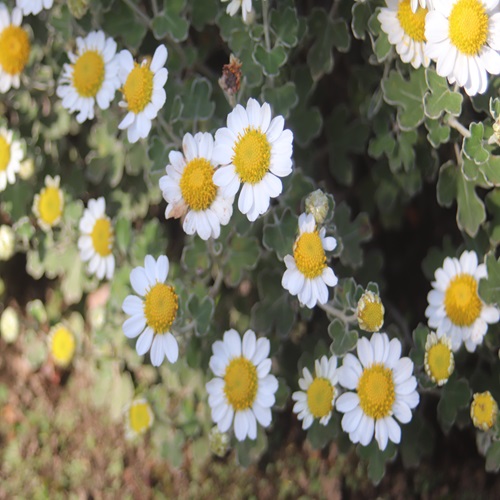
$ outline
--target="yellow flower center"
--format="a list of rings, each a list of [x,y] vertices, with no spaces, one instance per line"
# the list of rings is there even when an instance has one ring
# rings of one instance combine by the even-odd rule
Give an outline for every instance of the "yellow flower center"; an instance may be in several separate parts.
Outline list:
[[[482,303],[477,292],[477,281],[472,275],[466,274],[461,274],[452,279],[445,293],[444,303],[447,316],[456,326],[469,326],[473,324],[480,315],[482,307]]]
[[[415,13],[411,10],[410,0],[402,0],[399,4],[397,13],[397,17],[402,28],[406,35],[407,35],[413,40],[417,42],[425,42],[425,20],[428,10],[419,6],[418,7]]]
[[[71,331],[69,331],[65,326],[61,326],[54,331],[51,340],[51,353],[55,363],[60,366],[65,367],[69,365],[73,358],[76,346],[75,339]]]
[[[487,42],[489,27],[489,18],[483,3],[479,0],[458,0],[452,8],[449,18],[449,37],[452,44],[462,53],[468,55],[476,55]]]
[[[0,172],[5,171],[6,171],[7,168],[9,164],[11,155],[11,148],[9,143],[1,134],[0,136]]]
[[[0,34],[0,65],[5,72],[11,75],[17,75],[22,72],[28,61],[30,50],[30,44],[27,32],[18,26],[10,25],[3,30]]]
[[[383,324],[385,311],[382,303],[379,297],[371,292],[367,292],[360,300],[358,307],[358,323],[361,329],[370,332],[378,332]]]
[[[497,418],[498,410],[498,406],[496,402],[489,391],[485,391],[487,392],[474,394],[471,409],[471,417],[475,426],[485,431],[491,428],[494,424]]]
[[[454,357],[452,352],[446,344],[439,342],[438,344],[432,345],[426,353],[425,358],[425,365],[426,371],[429,376],[434,382],[438,383],[446,381],[449,377],[454,367]]]
[[[309,233],[303,233],[297,240],[294,245],[294,257],[296,265],[299,271],[307,278],[313,279],[321,275],[326,265],[326,258],[321,239],[318,232],[314,231]]]
[[[133,432],[137,434],[142,434],[151,427],[152,423],[152,417],[150,407],[147,402],[134,402],[129,409],[129,425]]]
[[[204,158],[195,158],[187,164],[183,172],[180,182],[180,187],[183,198],[190,208],[196,211],[200,211],[205,210],[211,206],[217,194],[217,189],[213,181],[213,177],[214,169],[210,162]]]
[[[40,219],[49,226],[53,226],[61,218],[63,207],[63,197],[59,188],[50,186],[41,190],[38,205],[38,211]]]
[[[243,133],[238,136],[238,140],[233,149],[234,154],[232,158],[232,162],[239,177],[242,183],[256,184],[262,180],[270,168],[271,147],[266,135],[259,130],[247,126]]]
[[[256,396],[258,387],[257,378],[257,371],[255,365],[245,357],[241,356],[231,360],[226,369],[224,377],[224,392],[229,403],[235,411],[245,410],[253,406]]]
[[[128,76],[122,91],[128,106],[128,110],[136,114],[141,113],[151,100],[153,89],[153,79],[154,75],[150,68],[150,64],[149,63],[141,65],[134,63],[134,67]]]
[[[74,64],[73,75],[73,84],[79,95],[83,97],[95,97],[102,85],[105,75],[105,63],[100,53],[94,50],[90,50],[82,54]]]
[[[107,218],[101,218],[96,221],[93,228],[91,235],[94,250],[102,257],[105,257],[111,254],[111,250],[114,236],[113,231],[110,220]]]
[[[379,363],[375,363],[369,368],[365,368],[358,382],[357,391],[359,398],[361,408],[366,415],[376,420],[387,417],[392,414],[392,409],[395,399],[395,389],[392,370]]]
[[[307,390],[307,397],[308,407],[311,413],[314,417],[319,419],[327,415],[331,412],[334,395],[334,388],[328,379],[320,377],[314,379]]]
[[[178,297],[173,287],[162,283],[156,283],[146,294],[144,301],[144,314],[146,319],[147,325],[153,329],[156,334],[163,334],[168,332],[175,319],[178,308]]]

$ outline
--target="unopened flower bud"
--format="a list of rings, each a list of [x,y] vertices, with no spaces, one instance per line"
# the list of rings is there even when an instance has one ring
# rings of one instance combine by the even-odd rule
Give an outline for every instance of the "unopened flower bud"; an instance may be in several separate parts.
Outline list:
[[[306,213],[312,214],[317,224],[322,224],[325,220],[328,214],[329,207],[329,203],[328,198],[319,188],[317,190],[309,194],[306,199],[305,203],[305,207]]]
[[[19,333],[19,319],[17,314],[15,310],[11,307],[7,307],[3,312],[0,318],[0,329],[1,335],[3,339],[6,343],[11,343],[15,342],[18,337]]]
[[[221,433],[216,425],[209,431],[209,442],[210,450],[216,455],[220,457],[224,457],[229,449],[229,437],[227,433]]]
[[[15,234],[12,228],[6,225],[2,225],[0,228],[0,260],[9,260],[13,255],[15,251]]]
[[[33,175],[35,171],[35,166],[34,162],[32,158],[28,158],[26,159],[20,163],[20,166],[19,175],[21,179],[26,180],[30,179]]]
[[[87,0],[68,0],[68,7],[73,17],[77,19],[81,19],[87,12],[89,5],[89,1]]]

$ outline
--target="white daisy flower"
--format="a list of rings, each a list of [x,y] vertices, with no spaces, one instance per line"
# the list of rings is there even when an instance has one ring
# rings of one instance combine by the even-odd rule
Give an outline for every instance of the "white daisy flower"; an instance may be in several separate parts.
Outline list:
[[[36,15],[40,13],[44,9],[50,9],[53,4],[53,0],[16,0],[16,4],[18,8],[22,10],[22,14],[26,16],[30,14]]]
[[[0,192],[4,191],[8,184],[14,184],[15,180],[15,174],[20,171],[22,161],[24,156],[21,144],[19,141],[13,139],[13,132],[2,127],[0,130]]]
[[[278,196],[282,190],[282,183],[279,177],[287,177],[292,171],[293,133],[289,129],[283,130],[285,119],[280,115],[271,120],[271,109],[269,103],[263,103],[262,108],[255,99],[249,98],[246,109],[238,104],[227,118],[227,128],[222,128],[216,131],[213,158],[216,163],[222,165],[214,175],[214,183],[222,188],[223,195],[227,197],[235,196],[241,184],[243,185],[238,201],[238,209],[252,221],[268,210],[270,199]]]
[[[426,51],[427,56],[436,61],[436,69],[439,76],[447,77],[451,84],[457,82],[471,96],[485,92],[488,85],[488,73],[495,75],[500,74],[500,54],[496,51],[500,50],[500,14],[497,7],[500,0],[450,0],[433,2],[434,9],[429,12],[426,19],[425,36],[427,40]]]
[[[67,368],[73,360],[76,348],[76,341],[74,333],[72,331],[62,324],[58,324],[50,329],[48,340],[50,352],[55,365],[61,368]]]
[[[56,93],[62,100],[62,105],[72,113],[78,111],[76,118],[78,123],[83,123],[86,119],[94,119],[94,107],[96,103],[102,109],[107,109],[114,98],[116,91],[120,85],[118,74],[118,62],[115,57],[116,51],[116,42],[111,38],[106,38],[103,31],[93,31],[84,38],[77,37],[76,41],[77,49],[76,54],[69,52],[68,56],[71,62],[70,64],[64,64],[63,72]]]
[[[230,2],[226,9],[226,13],[232,17],[236,14],[241,6],[243,21],[248,24],[252,19],[253,9],[252,4],[252,0],[222,0],[222,2]]]
[[[369,291],[365,291],[359,300],[357,306],[356,313],[359,327],[363,330],[369,332],[378,332],[382,328],[384,320],[385,309],[379,295]]]
[[[336,403],[337,410],[343,413],[342,424],[343,430],[348,433],[351,441],[366,446],[375,438],[380,450],[385,450],[389,440],[397,444],[401,437],[401,429],[395,418],[402,423],[410,423],[412,416],[411,410],[419,404],[416,379],[413,375],[413,362],[407,357],[401,358],[401,342],[397,339],[390,340],[385,333],[374,333],[369,340],[363,337],[357,341],[357,357],[350,353],[346,354],[338,374],[340,384],[350,391],[339,396]]]
[[[45,186],[39,193],[35,195],[32,208],[33,213],[36,215],[39,226],[45,231],[49,231],[60,222],[64,207],[64,197],[63,192],[60,188],[60,177],[56,176],[53,178],[47,175],[45,178]]]
[[[455,366],[454,357],[452,349],[451,339],[447,336],[443,336],[439,337],[435,332],[430,332],[427,338],[425,346],[424,366],[427,374],[430,379],[440,387],[446,383],[453,372]]]
[[[474,352],[477,346],[481,344],[490,324],[498,322],[500,318],[499,310],[495,306],[485,305],[478,295],[478,284],[480,279],[488,277],[485,264],[478,265],[477,254],[473,251],[464,251],[459,259],[447,257],[444,261],[443,266],[435,271],[435,280],[432,284],[433,288],[429,293],[427,297],[429,304],[425,312],[430,328],[436,329],[438,336],[446,335],[451,338],[453,351],[458,351],[463,341],[468,352]]]
[[[131,271],[130,278],[132,287],[139,296],[133,295],[127,296],[122,305],[122,310],[131,317],[126,320],[123,325],[123,332],[127,338],[134,338],[139,337],[136,346],[137,354],[142,355],[151,350],[150,356],[153,366],[161,366],[165,356],[171,364],[176,362],[178,358],[178,343],[170,331],[172,325],[176,317],[178,308],[178,296],[175,291],[174,287],[166,284],[169,268],[169,259],[165,256],[161,256],[156,260],[150,255],[146,255],[144,262],[144,267],[138,266]]]
[[[303,390],[292,393],[292,399],[296,402],[292,410],[297,414],[298,420],[303,420],[302,425],[303,429],[308,429],[312,424],[315,419],[319,419],[319,423],[326,426],[330,420],[334,406],[335,399],[338,394],[338,390],[336,386],[338,382],[337,359],[334,355],[328,359],[326,355],[319,360],[315,360],[315,377],[312,376],[309,370],[305,367],[303,369],[303,378],[299,378],[299,387]]]
[[[425,37],[424,32],[427,9],[419,7],[414,13],[410,6],[410,0],[386,0],[387,8],[382,8],[378,15],[378,19],[381,24],[381,28],[388,36],[389,42],[394,45],[403,62],[410,63],[416,69],[422,66],[427,67],[431,60],[424,54],[425,44]]]
[[[213,179],[216,165],[212,159],[213,147],[213,138],[211,134],[198,132],[194,137],[188,133],[183,137],[183,153],[173,150],[169,155],[169,163],[166,168],[167,175],[160,178],[159,185],[167,204],[165,215],[167,219],[171,217],[178,218],[185,215],[183,223],[183,228],[186,233],[191,235],[196,233],[204,240],[211,238],[218,238],[220,234],[220,226],[228,224],[232,214],[234,197],[226,198],[222,196],[221,189],[214,184]]]
[[[105,213],[105,201],[103,197],[96,199],[90,199],[81,219],[80,218],[79,227],[82,234],[79,238],[78,243],[78,247],[80,251],[80,256],[83,262],[89,261],[88,270],[89,274],[95,274],[100,280],[105,277],[109,280],[113,277],[115,266],[115,261],[112,250],[114,239],[114,230],[110,219]]]
[[[154,414],[151,406],[145,398],[139,397],[130,402],[124,409],[125,423],[125,436],[127,440],[131,440],[143,434],[152,427],[154,420]]]
[[[12,16],[4,3],[0,3],[0,92],[5,93],[12,87],[18,90],[20,82],[20,76],[28,61],[31,49],[31,46],[28,34],[21,26],[23,19],[23,13],[16,6],[12,11]]]
[[[483,431],[487,431],[493,427],[497,421],[498,411],[498,404],[488,390],[482,393],[474,393],[470,409],[471,418],[475,427]]]
[[[206,384],[213,421],[218,425],[219,431],[224,433],[228,431],[234,419],[234,430],[236,438],[240,441],[244,440],[247,436],[251,439],[257,439],[257,421],[264,427],[270,426],[272,418],[271,408],[275,402],[275,394],[278,388],[278,380],[270,372],[272,362],[269,357],[270,343],[267,338],[256,339],[255,333],[251,330],[247,331],[241,340],[239,333],[232,329],[224,333],[223,341],[215,341],[212,347],[213,354],[209,363],[211,369],[216,377]]]
[[[336,285],[338,280],[333,271],[327,264],[327,258],[324,250],[331,251],[336,247],[337,241],[332,237],[325,237],[325,227],[318,231],[313,214],[301,214],[299,218],[299,235],[293,246],[293,256],[289,255],[285,256],[284,261],[287,268],[282,278],[282,287],[289,291],[291,295],[297,295],[300,303],[311,309],[318,303],[325,304],[328,300],[328,286],[332,287]]]
[[[413,12],[417,11],[419,4],[421,8],[431,10],[433,7],[433,0],[411,0],[411,8]]]
[[[141,138],[146,138],[150,132],[152,121],[166,102],[166,94],[164,87],[168,77],[168,71],[165,65],[168,54],[165,45],[160,45],[156,49],[152,59],[146,57],[140,64],[135,62],[129,50],[122,50],[118,55],[120,67],[119,73],[124,101],[120,101],[120,106],[126,108],[128,112],[119,125],[120,130],[127,129],[128,142],[135,143]]]

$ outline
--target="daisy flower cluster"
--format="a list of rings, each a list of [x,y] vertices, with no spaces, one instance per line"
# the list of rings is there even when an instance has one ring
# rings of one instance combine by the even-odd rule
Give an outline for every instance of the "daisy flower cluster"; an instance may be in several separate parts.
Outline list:
[[[488,86],[488,74],[495,75],[500,74],[500,13],[498,8],[499,0],[448,0],[444,1],[416,0],[386,0],[386,7],[382,8],[378,16],[382,29],[388,36],[389,42],[394,45],[403,62],[411,63],[413,67],[428,66],[431,60],[435,62],[437,74],[447,78],[450,84],[457,83],[470,96],[484,93]]]
[[[148,136],[153,122],[165,103],[167,97],[164,88],[169,73],[165,65],[168,53],[164,45],[158,46],[152,58],[143,58],[141,62],[135,62],[131,53],[127,49],[117,53],[117,43],[111,38],[106,36],[103,31],[93,31],[83,38],[77,36],[75,52],[68,53],[69,63],[65,63],[56,94],[62,99],[62,105],[72,113],[78,112],[76,119],[80,123],[93,118],[96,104],[102,110],[108,109],[115,96],[116,91],[120,88],[124,99],[118,104],[127,112],[118,127],[122,130],[127,130],[127,138],[131,144]]]

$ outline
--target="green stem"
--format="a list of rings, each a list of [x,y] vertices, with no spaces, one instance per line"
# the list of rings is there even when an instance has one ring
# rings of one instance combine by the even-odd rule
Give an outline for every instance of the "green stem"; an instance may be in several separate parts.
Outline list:
[[[329,315],[335,317],[339,319],[346,324],[355,324],[357,321],[357,315],[355,314],[350,315],[346,315],[343,311],[336,309],[329,304],[330,303],[322,304],[318,303],[318,306],[322,309]]]
[[[134,0],[123,0],[124,3],[129,7],[136,13],[138,14],[144,24],[148,27],[150,26],[151,19],[132,1]]]
[[[453,116],[449,115],[447,119],[447,124],[456,129],[462,136],[466,138],[470,138],[471,134],[469,130],[463,125]]]

